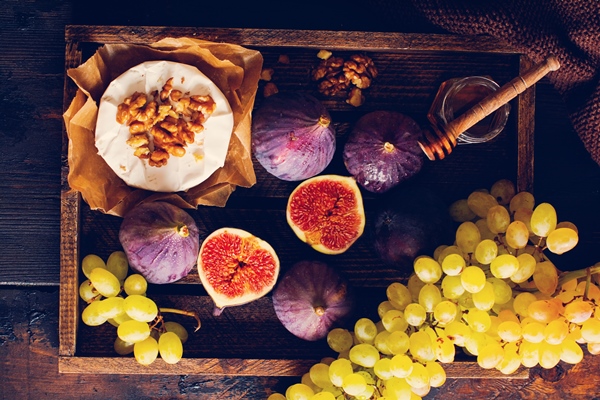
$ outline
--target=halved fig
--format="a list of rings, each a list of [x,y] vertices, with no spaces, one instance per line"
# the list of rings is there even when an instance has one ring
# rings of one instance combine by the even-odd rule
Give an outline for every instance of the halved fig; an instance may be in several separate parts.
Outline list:
[[[279,274],[280,264],[277,254],[270,244],[248,232],[237,228],[224,227],[212,232],[202,243],[198,258],[198,271],[200,279],[207,292],[215,304],[214,315],[220,315],[225,307],[236,306],[248,303],[264,296],[274,287]]]
[[[296,187],[289,197],[286,210],[287,222],[298,237],[317,251],[326,254],[339,254],[345,252],[363,234],[365,223],[365,214],[361,192],[354,178],[337,175],[322,175],[305,180]]]

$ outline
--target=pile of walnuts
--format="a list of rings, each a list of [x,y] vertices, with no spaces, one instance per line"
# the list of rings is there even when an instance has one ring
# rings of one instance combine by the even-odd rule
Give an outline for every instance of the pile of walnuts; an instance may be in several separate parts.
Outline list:
[[[333,56],[331,52],[325,50],[321,50],[318,55],[322,60],[312,73],[312,79],[318,83],[318,89],[321,94],[328,96],[335,96],[339,93],[344,92],[348,92],[346,102],[356,107],[360,106],[364,103],[365,99],[362,91],[370,86],[373,80],[377,76],[378,72],[371,58],[363,54],[357,54],[351,55],[349,59],[345,60],[341,57]]]
[[[204,129],[204,123],[216,108],[216,104],[210,95],[196,95],[186,96],[179,90],[173,90],[173,78],[169,78],[160,92],[155,91],[149,95],[137,92],[128,97],[118,106],[116,119],[118,124],[124,124],[129,127],[130,137],[126,143],[134,149],[134,155],[142,159],[147,159],[150,166],[159,167],[166,165],[170,155],[181,158],[186,152],[185,148],[189,144],[194,143],[196,134],[201,133]]]

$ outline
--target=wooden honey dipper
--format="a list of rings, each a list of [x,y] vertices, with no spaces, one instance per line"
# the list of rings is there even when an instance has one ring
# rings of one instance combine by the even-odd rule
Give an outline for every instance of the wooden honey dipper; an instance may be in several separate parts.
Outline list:
[[[558,69],[560,64],[556,57],[551,56],[542,62],[534,66],[529,70],[513,79],[480,101],[463,114],[442,127],[433,125],[433,132],[426,130],[424,132],[424,139],[418,143],[424,152],[430,160],[441,160],[451,153],[456,146],[459,135],[466,131],[533,85],[550,72]]]

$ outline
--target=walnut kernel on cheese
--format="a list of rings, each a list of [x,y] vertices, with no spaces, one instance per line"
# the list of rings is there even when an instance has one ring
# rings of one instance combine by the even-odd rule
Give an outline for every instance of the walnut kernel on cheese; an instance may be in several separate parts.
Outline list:
[[[195,142],[195,135],[201,133],[204,129],[204,123],[212,114],[216,108],[216,104],[210,95],[188,95],[178,90],[173,89],[173,78],[169,78],[161,90],[148,94],[135,92],[118,105],[116,119],[119,124],[126,124],[129,128],[130,136],[126,143],[134,149],[134,155],[141,159],[147,159],[150,166],[159,167],[166,165],[170,156],[181,157],[186,153],[186,146]]]

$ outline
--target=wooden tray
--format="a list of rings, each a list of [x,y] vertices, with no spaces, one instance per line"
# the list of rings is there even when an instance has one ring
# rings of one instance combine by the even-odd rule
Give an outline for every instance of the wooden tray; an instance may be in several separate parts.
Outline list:
[[[428,35],[370,32],[358,32],[196,28],[99,26],[66,26],[66,69],[78,66],[105,43],[151,43],[166,37],[193,37],[218,42],[229,42],[260,50],[264,58],[264,67],[276,69],[273,81],[280,90],[303,91],[317,96],[330,111],[338,132],[338,143],[342,143],[352,123],[367,112],[384,109],[402,111],[427,127],[426,113],[440,84],[450,78],[474,75],[487,75],[502,85],[532,65],[528,59],[510,47],[491,38],[447,35]],[[211,316],[212,302],[200,284],[195,271],[179,283],[150,288],[148,293],[160,306],[192,309],[200,314],[204,326],[184,346],[184,359],[176,365],[168,365],[159,359],[149,367],[139,366],[132,357],[118,357],[112,348],[116,332],[113,326],[88,327],[80,322],[81,303],[77,292],[81,278],[79,264],[84,255],[95,253],[106,259],[112,251],[119,250],[118,233],[121,219],[90,210],[79,194],[68,187],[67,138],[63,139],[59,351],[59,371],[63,373],[291,376],[300,376],[321,358],[332,354],[324,342],[305,342],[288,333],[276,319],[269,296],[247,305],[228,309],[219,317]],[[297,183],[281,181],[269,175],[255,162],[258,183],[250,189],[237,188],[225,208],[203,207],[189,212],[199,223],[203,236],[225,225],[245,229],[270,242],[277,251],[282,263],[282,273],[296,261],[305,258],[320,258],[342,270],[362,295],[359,313],[376,319],[376,305],[385,299],[385,286],[400,279],[398,273],[379,262],[370,245],[368,232],[348,251],[342,255],[323,257],[298,240],[285,221],[285,202]],[[533,185],[533,154],[534,90],[530,89],[512,101],[508,126],[496,139],[483,145],[461,145],[445,160],[427,163],[415,180],[416,185],[437,187],[448,202],[464,197],[476,188],[488,187],[499,178],[511,178],[521,190],[531,190]],[[366,103],[358,109],[346,104],[343,98],[326,98],[318,94],[315,83],[310,81],[310,71],[319,61],[316,55],[319,49],[328,49],[341,56],[364,52],[372,57],[381,74],[366,92]],[[528,370],[522,369],[510,376],[478,367],[473,360],[466,359],[444,366],[450,378],[529,378]],[[338,148],[335,158],[324,173],[346,174]],[[73,82],[66,76],[64,106],[68,107],[75,91]],[[364,192],[369,229],[369,206],[376,198]],[[174,317],[192,332],[194,321]],[[278,64],[277,59],[284,54],[290,57],[290,64]],[[262,81],[256,104],[261,102]]]

